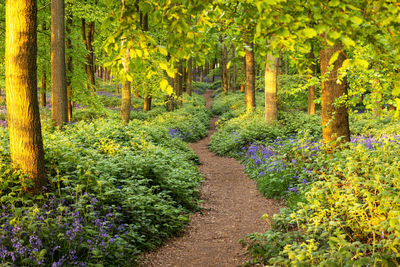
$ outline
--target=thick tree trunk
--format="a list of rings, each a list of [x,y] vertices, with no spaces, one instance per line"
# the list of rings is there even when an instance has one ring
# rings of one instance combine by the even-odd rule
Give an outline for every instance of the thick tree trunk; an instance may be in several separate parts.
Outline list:
[[[151,95],[146,95],[144,98],[144,109],[142,110],[146,111],[150,111],[151,109],[151,103],[152,99]]]
[[[130,83],[131,82],[127,81],[123,84],[122,89],[122,93],[121,112],[121,118],[123,122],[123,123],[127,124],[128,123],[130,119],[131,99],[131,88]]]
[[[333,70],[329,72],[329,77],[322,84],[322,97],[321,95],[322,113],[323,141],[325,144],[336,141],[340,138],[342,143],[350,141],[350,136],[348,115],[348,111],[344,102],[339,104],[335,103],[340,97],[347,95],[347,84],[346,77],[339,83],[337,82],[338,76],[338,71],[345,59],[340,43],[335,45],[321,50],[320,54],[321,68],[321,73],[323,77],[329,70],[329,61],[334,53],[340,51],[338,58],[334,63]]]
[[[276,122],[278,118],[277,114],[277,86],[278,64],[278,58],[274,57],[271,53],[267,55],[267,60],[265,68],[265,118],[268,123],[272,123]]]
[[[21,172],[27,174],[33,182],[33,188],[27,188],[26,190],[34,193],[38,193],[43,190],[42,188],[47,185],[47,178],[45,170],[44,152],[41,131],[41,126],[37,93],[37,67],[36,63],[37,53],[37,37],[36,33],[37,25],[37,8],[35,0],[27,0],[21,1],[6,0],[6,28],[5,53],[6,97],[11,159],[13,168],[21,170]]]
[[[65,38],[64,7],[64,0],[53,0],[51,3],[51,33],[51,73],[52,95],[52,120],[58,125],[68,122],[68,105],[67,90],[66,77],[65,54]]]
[[[314,115],[315,113],[315,102],[314,104],[315,96],[315,86],[313,85],[308,88],[308,114],[310,115]],[[309,68],[309,77],[307,78],[311,79],[313,77],[314,73],[314,65],[313,63],[314,59],[314,55],[313,51],[309,51],[311,52],[308,55],[308,57],[311,62]]]
[[[255,107],[255,63],[254,58],[253,43],[250,42],[246,45],[252,50],[246,50],[246,54],[245,58],[246,66],[245,70],[246,72],[245,98],[246,110],[249,112],[254,111]]]
[[[73,67],[72,56],[73,50],[71,38],[71,30],[73,21],[71,16],[68,16],[67,21],[66,31],[67,33],[66,48],[68,52],[67,58],[66,56],[67,61],[66,65],[67,65],[67,72],[66,82],[67,90],[68,112],[68,121],[72,121],[73,117],[73,113],[72,92],[72,83]]]
[[[190,57],[188,61],[187,72],[187,81],[186,88],[186,92],[190,97],[192,94],[192,58]]]

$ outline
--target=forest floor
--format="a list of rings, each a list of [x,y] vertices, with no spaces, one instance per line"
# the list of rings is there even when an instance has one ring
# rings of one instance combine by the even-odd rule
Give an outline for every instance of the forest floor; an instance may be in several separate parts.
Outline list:
[[[142,265],[143,266],[237,266],[247,261],[248,256],[238,241],[253,232],[265,232],[269,226],[267,222],[261,218],[264,214],[268,214],[270,218],[274,214],[279,212],[279,203],[265,198],[259,193],[253,180],[250,180],[237,160],[218,156],[208,150],[208,146],[211,135],[216,131],[215,127],[216,117],[210,120],[210,130],[207,138],[195,143],[191,144],[192,149],[199,155],[201,163],[199,169],[203,175],[204,181],[201,191],[201,211],[190,216],[190,222],[183,232],[181,236],[172,239],[157,250],[146,255]],[[207,91],[204,96],[207,102],[207,108],[211,107],[212,100],[211,95],[213,91]]]

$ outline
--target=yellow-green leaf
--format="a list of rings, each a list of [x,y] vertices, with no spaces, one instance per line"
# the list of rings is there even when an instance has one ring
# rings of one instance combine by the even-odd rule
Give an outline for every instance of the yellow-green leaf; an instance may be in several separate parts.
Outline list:
[[[303,35],[308,38],[311,38],[317,35],[317,32],[312,28],[305,28],[303,31]]]

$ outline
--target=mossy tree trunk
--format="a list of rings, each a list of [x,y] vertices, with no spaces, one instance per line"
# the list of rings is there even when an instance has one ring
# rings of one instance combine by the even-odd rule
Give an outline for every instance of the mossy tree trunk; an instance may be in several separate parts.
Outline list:
[[[9,134],[11,159],[13,168],[18,169],[27,174],[33,183],[33,187],[26,190],[38,194],[47,183],[47,178],[45,170],[44,152],[43,148],[37,91],[37,65],[36,61],[37,53],[37,9],[36,0],[22,0],[18,1],[10,0],[6,0],[6,30],[5,53],[6,85],[6,99],[8,114]]]
[[[328,72],[329,74],[326,80],[322,84],[322,93],[321,97],[322,111],[323,141],[325,144],[329,143],[335,146],[336,144],[330,142],[337,141],[340,137],[342,143],[350,141],[350,133],[349,126],[348,111],[344,101],[337,102],[339,98],[347,96],[347,84],[346,77],[338,84],[338,71],[342,65],[345,59],[345,56],[341,44],[337,44],[332,47],[325,48],[320,51],[321,71],[322,76],[325,76]],[[338,58],[333,64],[333,68],[329,73],[329,63],[331,57],[338,51]]]
[[[64,13],[65,11],[64,0],[53,0],[51,3],[51,75],[52,97],[52,120],[58,125],[68,122],[68,105],[67,90],[66,77],[65,54],[65,30]]]

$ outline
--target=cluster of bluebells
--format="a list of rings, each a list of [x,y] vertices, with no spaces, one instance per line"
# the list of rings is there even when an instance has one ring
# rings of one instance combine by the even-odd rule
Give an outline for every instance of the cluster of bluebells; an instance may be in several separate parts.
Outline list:
[[[114,243],[122,236],[128,234],[127,226],[121,221],[120,207],[113,209],[99,205],[97,199],[86,192],[82,195],[75,195],[75,203],[51,197],[41,207],[35,206],[20,213],[17,208],[2,205],[0,223],[0,261],[3,265],[8,264],[12,266],[86,266],[88,262],[96,256],[96,261],[103,262],[99,255],[105,259],[110,252],[115,253]]]
[[[305,168],[295,159],[287,159],[284,155],[288,154],[287,151],[293,151],[294,148],[305,157],[313,157],[320,149],[321,143],[319,142],[306,141],[301,143],[293,137],[286,139],[276,139],[268,143],[268,145],[250,144],[246,146],[242,147],[242,152],[241,154],[242,160],[250,171],[252,173],[256,174],[255,178],[264,179],[267,174],[271,177],[271,175],[282,180],[282,184],[290,184],[287,188],[288,192],[297,193],[298,191],[298,185],[306,185],[311,176],[312,171]]]
[[[351,143],[355,143],[362,144],[370,150],[374,150],[376,146],[381,146],[385,144],[386,142],[395,143],[399,145],[400,145],[400,136],[398,135],[390,136],[384,135],[380,137],[379,138],[370,136],[352,136],[350,141]]]
[[[168,134],[170,135],[171,139],[177,138],[183,141],[186,140],[191,137],[191,133],[189,132],[185,133],[187,134],[182,133],[182,131],[180,129],[176,128],[171,128],[173,129],[169,129]]]
[[[321,150],[322,142],[322,138],[318,141],[304,140],[300,140],[293,137],[285,139],[276,139],[265,145],[250,144],[246,146],[242,147],[242,151],[240,154],[242,160],[255,178],[262,178],[268,174],[276,177],[280,177],[283,184],[290,180],[289,185],[287,188],[288,192],[295,193],[299,192],[299,187],[307,184],[311,180],[313,171],[305,168],[303,162],[299,162],[294,158],[290,158],[290,155],[299,155],[303,159],[311,159],[316,156]],[[369,136],[355,136],[351,138],[351,143],[362,144],[367,148],[372,150],[379,146],[385,145],[388,141],[391,144],[395,143],[400,145],[400,136],[382,136],[378,138]],[[234,131],[233,135],[235,142],[238,136]],[[287,176],[290,176],[289,179],[283,179]]]

